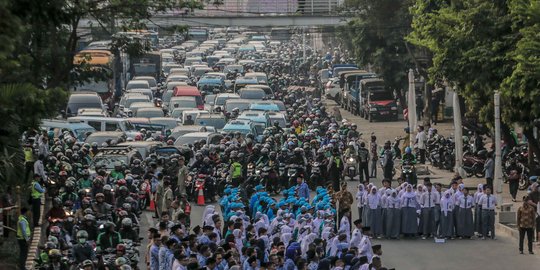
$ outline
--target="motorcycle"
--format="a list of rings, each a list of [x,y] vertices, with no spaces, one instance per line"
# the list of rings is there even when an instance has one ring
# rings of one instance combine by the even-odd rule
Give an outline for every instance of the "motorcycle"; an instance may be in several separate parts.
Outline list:
[[[309,188],[312,190],[316,190],[316,187],[319,186],[324,186],[324,185],[321,173],[321,167],[320,169],[321,164],[318,162],[314,162],[311,167],[311,174],[308,183]]]
[[[404,162],[402,165],[402,179],[406,182],[414,186],[417,184],[417,178],[415,170],[414,164],[413,164],[409,162]]]
[[[351,156],[346,158],[345,167],[345,173],[347,174],[344,176],[349,178],[349,180],[354,180],[357,175],[357,171],[356,166],[358,163],[355,157]]]
[[[470,177],[474,175],[479,178],[483,178],[485,175],[484,166],[485,162],[485,158],[483,157],[487,151],[483,150],[479,152],[478,156],[473,155],[469,152],[465,152],[463,156],[463,168],[465,171],[467,176]]]

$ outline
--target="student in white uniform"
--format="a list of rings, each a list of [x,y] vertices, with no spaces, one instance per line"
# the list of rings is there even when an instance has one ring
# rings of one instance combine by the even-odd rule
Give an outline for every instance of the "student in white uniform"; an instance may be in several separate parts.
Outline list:
[[[391,195],[387,197],[386,202],[386,225],[385,236],[390,239],[399,239],[400,234],[401,218],[401,200],[398,196],[396,190],[390,190]]]
[[[401,210],[402,214],[401,221],[402,224],[401,229],[404,236],[413,237],[418,233],[417,214],[416,209],[417,211],[418,204],[416,195],[411,184],[406,185],[406,190],[403,194],[401,198]]]
[[[481,197],[484,195],[484,191],[483,184],[478,184],[477,189],[477,190],[474,195],[474,202],[475,206],[474,217],[474,223],[475,231],[476,231],[479,238],[483,236],[483,232],[482,227],[483,229],[482,216],[482,206],[480,202]]]
[[[482,207],[483,236],[482,239],[489,235],[492,239],[496,239],[495,234],[495,208],[498,204],[497,200],[495,196],[491,194],[491,187],[485,187],[485,193],[480,200]]]
[[[369,207],[370,224],[367,224],[371,227],[372,235],[378,238],[383,234],[382,225],[382,219],[380,203],[381,203],[381,199],[376,187],[372,187],[370,192],[367,196],[367,203]]]
[[[440,203],[441,213],[440,222],[441,222],[440,226],[439,235],[440,238],[448,238],[453,239],[454,237],[453,215],[453,211],[455,204],[452,198],[452,194],[450,190],[444,191],[444,193]]]
[[[359,218],[362,219],[363,217],[363,212],[365,204],[365,197],[366,195],[365,188],[364,184],[360,183],[358,186],[358,190],[356,194],[357,208],[358,208]]]
[[[459,208],[457,224],[458,222],[458,230],[457,234],[460,238],[471,238],[474,234],[474,226],[472,209],[474,204],[474,199],[469,193],[468,189],[464,187],[463,191],[463,196],[461,196],[459,203]]]
[[[426,187],[426,191],[422,193],[420,200],[421,208],[421,217],[422,215],[421,222],[422,220],[421,227],[422,239],[433,236],[435,233],[435,219],[434,215],[435,207],[435,202],[441,201],[437,193],[433,191],[431,183],[427,183]]]

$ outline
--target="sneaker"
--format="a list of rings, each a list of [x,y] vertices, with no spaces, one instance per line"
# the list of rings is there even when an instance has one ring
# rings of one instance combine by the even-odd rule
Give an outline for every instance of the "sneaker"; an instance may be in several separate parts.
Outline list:
[[[480,239],[484,240],[487,238],[483,237]]]
[[[524,254],[524,252],[522,251],[518,252],[521,254]]]
[[[426,240],[426,237],[424,236],[423,235],[422,240]]]
[[[529,254],[534,255],[534,252],[533,251],[529,251]]]
[[[496,237],[492,237],[492,240],[497,240],[497,238]]]

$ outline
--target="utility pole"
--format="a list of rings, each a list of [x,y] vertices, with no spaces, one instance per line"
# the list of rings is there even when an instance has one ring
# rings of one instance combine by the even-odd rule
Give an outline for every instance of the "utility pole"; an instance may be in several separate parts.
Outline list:
[[[408,107],[407,111],[408,111],[409,134],[409,144],[411,148],[413,148],[415,140],[417,114],[416,116],[415,88],[414,73],[413,69],[409,69],[408,76],[409,83],[408,100]]]
[[[303,60],[305,63],[306,55],[306,40],[305,27],[303,27],[302,30],[302,42],[303,56]]]
[[[456,89],[453,89],[453,113],[454,123],[455,145],[455,172],[459,173],[463,178],[462,169],[462,164],[463,146],[462,123],[461,112],[458,93],[457,93]]]
[[[495,91],[494,96],[494,110],[495,116],[494,114],[495,122],[495,160],[494,181],[494,185],[493,189],[496,190],[498,199],[501,206],[502,204],[502,171],[501,148],[501,141],[500,106],[500,93],[497,91]]]

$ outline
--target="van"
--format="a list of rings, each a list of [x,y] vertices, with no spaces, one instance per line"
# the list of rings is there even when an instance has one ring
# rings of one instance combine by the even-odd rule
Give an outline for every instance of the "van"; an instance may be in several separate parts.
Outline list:
[[[202,96],[200,92],[197,88],[198,87],[190,86],[177,86],[175,87],[174,88],[173,97],[186,96],[190,96],[195,97],[196,102],[197,106],[198,109],[203,110],[204,108],[204,104]]]
[[[80,116],[76,117],[72,117],[68,118],[68,122],[72,123],[76,123],[78,122],[87,124],[92,127],[98,131],[115,131],[119,130],[126,133],[127,136],[133,138],[138,133],[133,125],[129,122],[129,118],[124,118],[102,117],[87,117]]]
[[[105,107],[100,96],[94,92],[78,92],[76,93],[72,93],[69,98],[66,109],[66,117],[75,116],[77,115],[80,109],[87,108],[105,109]]]
[[[91,133],[96,132],[96,129],[89,125],[84,123],[76,122],[75,123],[63,120],[44,119],[41,123],[40,128],[47,131],[52,130],[55,138],[62,134],[62,130],[66,129],[74,134],[78,142],[84,142],[87,133]]]

